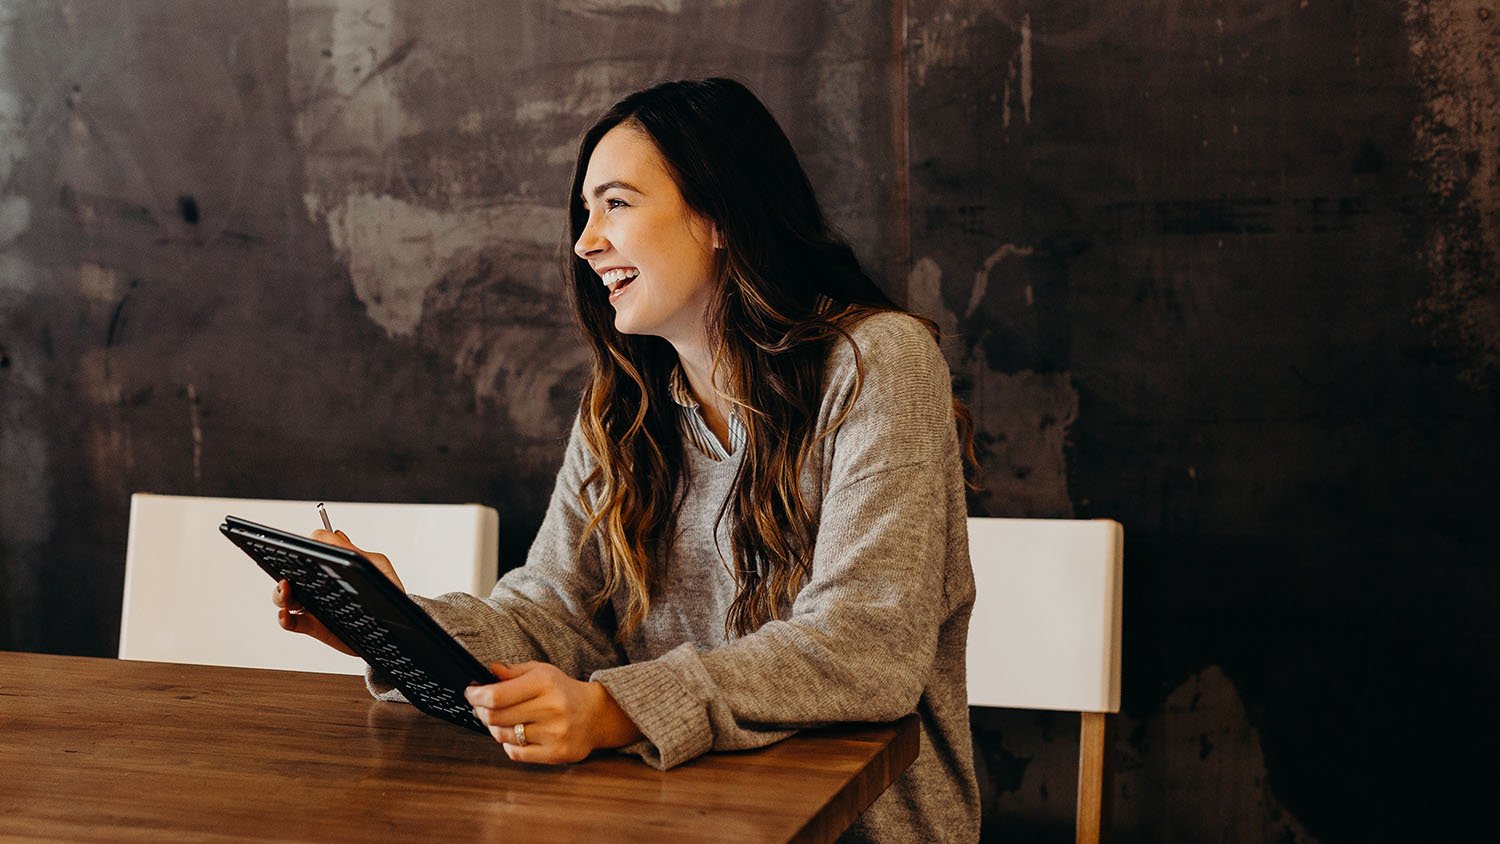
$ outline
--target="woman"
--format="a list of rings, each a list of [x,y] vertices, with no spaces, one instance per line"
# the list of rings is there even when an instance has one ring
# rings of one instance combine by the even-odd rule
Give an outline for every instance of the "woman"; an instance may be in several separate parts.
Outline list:
[[[708,751],[761,747],[806,726],[921,716],[919,758],[855,825],[850,839],[974,840],[979,826],[967,713],[964,648],[974,586],[968,558],[963,472],[948,371],[928,325],[897,309],[863,272],[848,245],[831,234],[801,166],[775,120],[745,87],[728,79],[671,82],[630,95],[607,112],[581,140],[570,198],[572,299],[594,362],[547,513],[525,565],[504,575],[487,599],[457,593],[415,600],[480,659],[491,662],[499,682],[466,691],[478,717],[515,761],[574,762],[601,748],[623,748],[665,769]],[[276,593],[282,627],[343,647],[317,620],[291,606],[284,583]],[[368,685],[381,698],[401,699],[382,677],[372,674]],[[318,539],[352,546],[343,536],[319,532]],[[395,580],[388,559],[367,554]]]

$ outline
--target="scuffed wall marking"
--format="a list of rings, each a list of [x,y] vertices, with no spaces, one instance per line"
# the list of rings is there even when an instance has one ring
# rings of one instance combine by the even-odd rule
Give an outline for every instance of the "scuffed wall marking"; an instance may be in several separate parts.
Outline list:
[[[10,192],[18,164],[26,158],[29,148],[25,132],[27,116],[25,104],[20,87],[9,76],[0,76],[0,255],[4,253],[30,225],[31,217],[30,203],[26,196]],[[4,55],[12,48],[11,41],[15,35],[19,15],[6,3],[0,3],[0,55]],[[18,283],[7,279],[0,279],[0,286],[8,287]]]
[[[26,313],[34,293],[44,287],[45,273],[24,250],[24,237],[32,222],[30,200],[19,192],[22,170],[32,151],[27,135],[28,107],[21,78],[4,58],[13,54],[17,41],[27,36],[21,3],[0,0],[0,333],[0,446],[0,536],[5,537],[5,551],[44,544],[57,528],[48,491],[51,477],[50,432],[47,423],[48,358],[40,342],[21,333],[10,333],[12,316]],[[0,587],[0,595],[12,590],[18,597],[32,594],[37,574],[24,568],[0,565],[12,582]],[[20,623],[24,614],[16,612],[16,618],[0,622],[0,636],[20,632],[5,626]]]
[[[984,260],[980,269],[976,274],[965,314],[966,319],[972,317],[986,296],[991,272],[999,263],[1010,257],[1025,257],[1034,254],[1034,248],[1007,243],[999,247]],[[1029,283],[1026,287],[1026,305],[1034,305],[1034,293]]]
[[[555,437],[558,427],[557,410],[546,399],[557,385],[567,383],[589,360],[588,348],[550,326],[514,322],[497,331],[493,327],[470,326],[452,356],[455,370],[473,379],[476,411],[482,412],[490,405],[501,407],[521,432],[537,438]]]
[[[585,64],[573,70],[570,83],[555,91],[551,86],[535,85],[520,85],[517,90],[518,101],[513,111],[514,119],[523,124],[550,124],[561,119],[568,125],[583,126],[602,113],[618,99],[629,70],[628,64],[604,61]],[[566,154],[566,163],[572,163],[573,151],[570,144],[559,144],[558,148]]]
[[[908,278],[908,298],[911,308],[935,320],[946,337],[955,337],[968,328],[977,332],[976,336],[962,336],[964,352],[949,351],[950,359],[959,358],[953,369],[968,385],[967,403],[973,416],[982,473],[978,512],[992,516],[1072,517],[1075,511],[1068,490],[1066,457],[1067,431],[1077,418],[1080,399],[1069,372],[1000,371],[989,366],[983,344],[985,330],[972,316],[988,294],[988,274],[1007,257],[1032,255],[1032,248],[1006,243],[993,250],[976,272],[967,311],[962,322],[946,305],[942,297],[942,269],[936,260],[926,255],[916,261]]]
[[[8,246],[22,234],[30,225],[30,201],[25,197],[16,195],[0,196],[0,249]]]
[[[555,4],[559,10],[577,14],[590,14],[620,16],[651,12],[674,15],[682,14],[684,7],[684,0],[556,0]],[[709,0],[708,5],[718,8],[737,6],[742,5],[746,0]]]
[[[78,276],[79,290],[84,299],[92,302],[105,303],[112,307],[119,301],[119,286],[118,273],[114,270],[85,260],[79,267]]]
[[[1030,126],[1033,89],[1032,45],[1031,18],[1029,14],[1022,15],[1020,30],[1020,43],[1008,64],[1008,75],[1003,100],[1002,123],[1005,128],[1010,128],[1012,121],[1012,94],[1013,86],[1020,94],[1024,123]]]
[[[1219,666],[1210,664],[1169,692],[1160,710],[1141,721],[1123,713],[1115,717],[1114,766],[1111,825],[1116,836],[1131,841],[1194,842],[1278,842],[1285,844],[1317,844],[1318,840],[1279,800],[1271,788],[1261,736],[1251,720],[1237,687]],[[1078,762],[1076,741],[1064,740],[1059,733],[1077,733],[1077,719],[1057,713],[1021,713],[978,709],[974,717],[976,732],[983,737],[975,760],[981,774],[995,786],[995,798],[985,806],[987,834],[1008,841],[1012,823],[1020,833],[1041,807],[1056,806],[1055,815],[1071,817]]]
[[[340,175],[338,164],[355,152],[383,154],[409,129],[409,119],[397,99],[389,69],[410,53],[412,41],[398,41],[394,0],[366,0],[362,2],[326,2],[322,0],[291,0],[288,55],[290,95],[294,114],[294,131],[302,149],[306,150],[314,193],[321,196],[325,189],[336,188]]]
[[[1461,376],[1472,385],[1500,385],[1500,235],[1500,85],[1500,72],[1492,58],[1500,53],[1500,13],[1463,0],[1407,0],[1404,16],[1412,61],[1426,102],[1426,113],[1413,122],[1416,152],[1431,191],[1452,210],[1435,215],[1423,256],[1431,272],[1431,294],[1417,305],[1417,319],[1433,331],[1435,342],[1455,348],[1461,359]]]
[[[969,59],[967,31],[993,16],[996,10],[981,0],[966,4],[950,3],[940,16],[921,20],[908,32],[909,72],[915,76],[915,87],[925,86],[929,72],[959,65]]]
[[[972,382],[970,399],[978,433],[978,445],[985,470],[980,498],[987,515],[1071,518],[1075,514],[1068,488],[1066,448],[1068,430],[1077,420],[1080,398],[1068,372],[1040,373],[1028,370],[1012,373],[1000,372],[980,364],[978,356],[971,356],[969,367]]]
[[[195,485],[201,484],[202,476],[203,437],[200,403],[195,384],[189,382],[186,386],[186,395],[188,402],[192,452],[192,464],[193,476]]]
[[[942,297],[942,284],[943,272],[936,260],[929,256],[922,256],[914,262],[907,278],[907,302],[912,309],[937,321],[944,338],[952,338],[957,332],[957,321],[952,311],[945,307]]]
[[[1145,745],[1165,756],[1161,763],[1166,769],[1165,806],[1219,806],[1221,815],[1163,811],[1164,841],[1224,840],[1220,818],[1234,818],[1239,826],[1232,840],[1295,842],[1299,844],[1314,844],[1317,839],[1282,805],[1272,792],[1260,735],[1249,717],[1237,688],[1219,667],[1211,664],[1168,694],[1160,714],[1147,721]],[[1136,792],[1147,793],[1144,785]]]
[[[560,0],[557,4],[559,9],[570,12],[619,15],[646,12],[658,12],[668,14],[681,14],[683,7],[683,0]]]

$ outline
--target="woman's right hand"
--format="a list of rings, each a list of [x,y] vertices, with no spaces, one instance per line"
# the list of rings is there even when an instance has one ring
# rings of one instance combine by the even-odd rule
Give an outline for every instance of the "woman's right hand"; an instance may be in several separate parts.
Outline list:
[[[320,621],[310,613],[292,596],[290,584],[285,579],[277,583],[273,591],[273,602],[278,608],[278,622],[284,630],[308,635],[346,654],[355,655],[354,651],[350,648]],[[318,541],[352,550],[362,555],[391,580],[399,589],[405,590],[390,561],[385,555],[359,549],[340,531],[315,530],[310,537]]]

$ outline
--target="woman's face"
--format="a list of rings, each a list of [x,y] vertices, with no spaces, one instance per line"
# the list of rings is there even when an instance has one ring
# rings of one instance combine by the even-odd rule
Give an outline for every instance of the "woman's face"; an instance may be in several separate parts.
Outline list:
[[[624,123],[604,134],[589,160],[583,182],[582,204],[589,218],[573,250],[590,263],[609,292],[609,300],[615,310],[615,328],[623,333],[657,335],[678,346],[702,341],[705,315],[715,279],[714,225],[688,207],[653,141],[640,129]]]

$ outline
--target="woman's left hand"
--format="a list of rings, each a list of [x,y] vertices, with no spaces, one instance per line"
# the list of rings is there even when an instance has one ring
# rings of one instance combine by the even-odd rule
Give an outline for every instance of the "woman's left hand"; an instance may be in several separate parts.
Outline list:
[[[597,748],[619,747],[642,738],[641,733],[604,687],[598,683],[574,680],[549,663],[528,662],[511,665],[496,662],[490,666],[499,683],[469,686],[464,693],[475,713],[512,760],[532,763],[559,764],[582,760]],[[520,723],[526,741],[522,745],[516,727]]]

